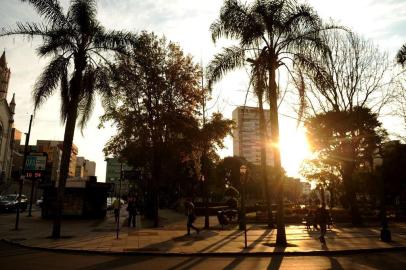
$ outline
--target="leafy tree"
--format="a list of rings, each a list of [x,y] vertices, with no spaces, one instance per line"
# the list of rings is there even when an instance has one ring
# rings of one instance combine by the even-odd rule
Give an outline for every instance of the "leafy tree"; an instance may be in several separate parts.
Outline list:
[[[309,142],[312,149],[317,155],[318,164],[313,162],[313,166],[317,168],[316,173],[312,176],[321,179],[330,179],[334,180],[338,173],[343,184],[346,196],[346,200],[350,206],[352,222],[355,226],[361,223],[361,218],[356,200],[356,192],[357,188],[353,179],[354,173],[358,171],[371,171],[373,167],[373,157],[374,153],[380,146],[386,134],[377,118],[377,114],[372,113],[369,108],[355,107],[352,112],[331,111],[317,115],[309,119],[306,124]]]
[[[61,220],[64,192],[69,166],[72,144],[76,124],[79,117],[79,125],[83,128],[90,116],[93,106],[96,92],[107,99],[111,94],[103,62],[108,63],[105,53],[110,51],[124,53],[127,45],[137,42],[135,36],[126,32],[105,30],[96,19],[96,0],[72,0],[66,14],[57,0],[21,0],[31,4],[43,20],[43,24],[31,23],[18,23],[15,29],[2,29],[0,36],[21,35],[31,38],[38,37],[44,42],[37,48],[37,54],[42,57],[52,57],[51,61],[45,68],[35,84],[33,93],[35,109],[39,108],[45,101],[59,86],[61,97],[61,120],[65,125],[64,142],[63,146],[58,189],[57,209],[52,234],[55,239],[60,237]]]
[[[315,183],[320,186],[330,191],[331,199],[330,204],[331,208],[335,206],[336,200],[341,192],[339,183],[341,182],[340,173],[331,161],[327,159],[321,159],[315,158],[313,159],[308,159],[303,162],[301,170],[301,174],[308,180]]]
[[[398,141],[392,141],[384,144],[381,148],[381,155],[383,159],[383,162],[381,167],[381,171],[383,179],[383,187],[387,195],[393,199],[397,196],[405,196],[406,186],[405,182],[406,176],[406,169],[404,165],[406,162],[406,145],[401,143]]]
[[[128,56],[118,56],[118,63],[113,69],[113,97],[105,104],[105,113],[102,117],[102,123],[113,122],[117,128],[117,134],[110,139],[105,148],[106,155],[116,155],[125,157],[129,163],[136,167],[142,167],[151,174],[150,191],[152,198],[154,225],[158,227],[158,220],[159,188],[164,185],[169,186],[180,173],[174,169],[187,164],[190,180],[199,178],[200,172],[199,164],[202,150],[207,144],[209,156],[214,154],[214,146],[222,146],[222,139],[229,133],[231,121],[223,120],[221,114],[215,114],[210,121],[201,126],[198,119],[199,111],[204,95],[199,83],[201,75],[200,67],[193,63],[191,56],[185,56],[179,46],[162,38],[160,39],[152,33],[142,32],[139,36],[139,43]]]
[[[325,46],[319,35],[320,30],[328,28],[322,26],[321,20],[314,10],[308,4],[300,4],[294,0],[256,0],[249,4],[236,0],[225,0],[218,19],[211,26],[213,42],[223,37],[239,40],[239,46],[225,49],[232,51],[231,55],[243,55],[253,47],[260,47],[267,81],[266,97],[269,101],[270,109],[271,138],[274,146],[279,144],[278,99],[279,88],[276,82],[276,74],[280,67],[287,67],[291,63],[315,50],[324,50]],[[278,196],[277,237],[276,244],[281,245],[286,245],[286,238],[283,211],[283,188],[281,174],[281,161],[279,148],[273,147],[275,170],[280,173],[276,179],[278,186]],[[228,63],[234,64],[235,59],[245,59],[243,57],[229,59]],[[227,66],[218,72],[220,77],[227,70]]]

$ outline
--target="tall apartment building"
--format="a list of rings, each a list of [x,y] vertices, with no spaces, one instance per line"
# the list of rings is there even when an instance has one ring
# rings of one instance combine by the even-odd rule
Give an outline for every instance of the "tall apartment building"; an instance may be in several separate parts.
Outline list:
[[[96,163],[93,161],[88,160],[83,157],[77,157],[76,166],[75,176],[78,177],[82,177],[95,176]]]
[[[117,158],[106,158],[106,183],[113,183],[114,185],[114,193],[118,195],[120,188],[120,182],[121,164]],[[129,193],[130,189],[130,184],[128,179],[122,179],[121,184],[121,195],[126,195]],[[126,163],[123,163],[123,171],[133,170],[132,169],[132,167],[127,165]]]
[[[236,129],[233,130],[233,155],[243,157],[248,161],[256,165],[260,165],[261,161],[261,157],[260,122],[259,123],[260,118],[259,109],[255,107],[239,106],[232,113],[232,118],[236,124]],[[267,132],[267,140],[269,143],[270,131],[269,110],[264,110]],[[268,143],[267,148],[267,165],[272,166],[274,165],[272,151]]]
[[[48,156],[48,162],[51,162],[53,170],[52,175],[52,180],[59,179],[59,169],[60,165],[63,146],[63,141],[43,140],[37,140],[37,151],[42,152],[46,152]],[[72,147],[69,168],[68,177],[73,177],[75,176],[77,156],[78,152],[78,147],[72,143]]]

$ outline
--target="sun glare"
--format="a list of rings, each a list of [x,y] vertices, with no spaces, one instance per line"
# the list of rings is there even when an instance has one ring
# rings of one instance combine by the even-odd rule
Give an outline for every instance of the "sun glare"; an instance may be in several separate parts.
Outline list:
[[[304,159],[308,158],[311,154],[307,140],[303,129],[297,129],[295,130],[289,130],[289,132],[285,134],[281,134],[280,141],[280,146],[282,158],[282,165],[286,171],[288,176],[296,177],[300,177],[299,170],[300,172],[300,167]]]

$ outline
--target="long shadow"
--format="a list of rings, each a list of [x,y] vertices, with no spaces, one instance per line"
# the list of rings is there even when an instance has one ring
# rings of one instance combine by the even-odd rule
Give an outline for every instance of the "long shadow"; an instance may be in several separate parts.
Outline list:
[[[138,264],[138,263],[153,259],[155,257],[149,256],[150,257],[143,256],[145,257],[133,256],[118,256],[111,260],[110,261],[98,263],[93,265],[80,268],[78,269],[81,270],[88,270],[109,269],[113,269],[123,267],[125,266]]]
[[[268,234],[272,232],[272,229],[266,229],[263,234],[260,236],[254,241],[248,245],[248,249],[252,248],[263,240]],[[239,257],[235,259],[234,259],[230,264],[223,268],[223,270],[232,270],[236,268],[244,259],[244,257]]]
[[[216,248],[210,251],[214,251],[217,250],[233,240],[238,237],[239,231],[235,231],[229,235],[229,239],[224,239],[214,243],[198,251],[198,253],[201,253],[209,250],[214,247]],[[189,258],[189,259],[174,266],[167,270],[187,269],[191,269],[195,266],[199,264],[207,258]]]
[[[225,240],[219,241],[208,246],[199,251],[200,252],[209,251],[207,250],[214,251],[215,251],[219,249],[224,246],[238,237],[241,233],[240,231],[236,231],[229,235],[227,240]],[[192,269],[203,261],[207,259],[205,258],[191,258],[174,266],[169,269],[170,270],[178,270],[182,269],[183,270]],[[264,239],[272,230],[265,230],[264,233],[249,245],[249,249],[253,247]],[[239,265],[243,260],[244,259],[243,257],[239,257],[234,260],[227,266],[223,269],[233,269]]]
[[[267,268],[267,270],[275,270],[280,269],[284,257],[283,255],[280,255],[276,256],[272,256],[271,259],[270,263]],[[279,252],[283,253],[286,249],[286,247],[276,247],[275,250],[275,252]]]
[[[344,270],[344,269],[341,264],[340,264],[336,258],[332,257],[328,257],[329,261],[330,259],[331,269],[334,270]]]

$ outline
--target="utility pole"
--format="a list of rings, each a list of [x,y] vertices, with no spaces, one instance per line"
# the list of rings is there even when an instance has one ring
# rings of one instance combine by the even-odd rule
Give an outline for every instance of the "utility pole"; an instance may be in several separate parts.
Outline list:
[[[209,229],[210,225],[209,220],[209,193],[208,186],[207,167],[207,141],[203,141],[203,151],[201,161],[201,166],[202,180],[204,179],[204,181],[202,181],[204,191],[204,202],[205,214],[204,227],[205,229]],[[206,98],[204,86],[204,78],[203,61],[201,61],[201,89],[203,94],[202,109],[203,110],[202,115],[202,128],[204,128],[206,123]],[[206,138],[203,139],[206,140]]]
[[[25,176],[26,165],[26,161],[28,153],[29,137],[30,139],[31,128],[33,117],[31,114],[30,119],[28,133],[25,133],[26,135],[24,151],[23,163],[22,167],[23,167],[22,173],[20,177],[19,188],[19,192],[17,208],[16,215],[15,230],[18,230],[19,228],[20,207],[21,201],[22,191],[23,187],[23,183]]]
[[[120,171],[119,188],[118,200],[119,204],[118,213],[118,217],[116,225],[116,239],[119,239],[120,222],[120,218],[121,202],[121,189],[123,174],[123,164],[121,161],[120,167]]]

